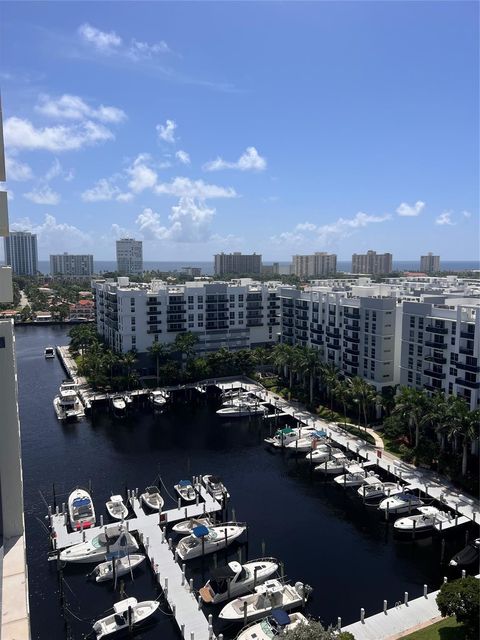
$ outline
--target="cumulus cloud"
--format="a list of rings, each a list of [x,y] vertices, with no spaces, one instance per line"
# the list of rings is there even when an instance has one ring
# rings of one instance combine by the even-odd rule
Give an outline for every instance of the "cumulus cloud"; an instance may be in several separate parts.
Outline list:
[[[128,175],[130,176],[130,180],[128,184],[129,187],[133,192],[138,193],[148,188],[153,188],[157,181],[157,173],[148,165],[151,161],[151,156],[148,154],[139,154],[131,166],[127,170]]]
[[[151,44],[133,39],[132,40],[126,51],[127,57],[134,61],[138,61],[144,59],[150,59],[159,54],[170,53],[171,50],[165,41],[162,40],[156,43]]]
[[[104,178],[97,181],[94,187],[83,192],[81,195],[82,201],[89,202],[108,201],[113,199],[120,194],[120,189],[116,185],[112,184],[110,180]]]
[[[226,169],[237,169],[243,171],[262,171],[266,169],[267,165],[266,159],[258,154],[256,148],[252,146],[247,148],[245,152],[240,157],[236,162],[230,162],[218,157],[215,160],[207,162],[203,166],[204,171],[214,171]]]
[[[61,198],[59,194],[51,189],[47,184],[45,186],[34,189],[27,193],[23,194],[25,198],[36,204],[45,205],[56,205],[60,202]]]
[[[205,242],[211,238],[210,229],[211,223],[215,213],[215,209],[207,207],[203,201],[196,202],[193,198],[184,197],[180,199],[178,204],[172,207],[171,213],[168,217],[168,224],[162,224],[160,215],[150,208],[144,209],[137,218],[136,222],[139,226],[140,231],[147,237],[157,240],[165,240],[190,243]]]
[[[86,121],[73,125],[59,125],[50,127],[36,128],[29,120],[16,117],[10,117],[5,121],[4,132],[6,146],[14,149],[43,150],[55,152],[62,152],[72,150],[76,150],[102,142],[114,139],[113,133],[103,125],[90,121]]]
[[[462,215],[466,218],[470,218],[472,216],[471,212],[470,212],[466,210],[464,210],[463,212],[462,210]]]
[[[436,218],[435,223],[438,225],[446,225],[453,226],[455,223],[451,220],[452,212],[450,211],[444,211]]]
[[[212,198],[233,198],[238,196],[233,187],[223,187],[216,185],[203,182],[203,180],[197,180],[193,181],[185,177],[176,177],[170,182],[157,184],[154,189],[157,194],[164,195],[171,195],[179,197],[207,199]]]
[[[122,39],[114,31],[106,32],[99,29],[87,23],[84,23],[79,27],[78,32],[82,40],[86,43],[93,46],[97,50],[100,52],[110,54],[117,50],[122,44]]]
[[[85,22],[79,27],[78,32],[80,38],[84,45],[92,47],[96,52],[111,56],[120,56],[125,57],[134,62],[149,59],[162,54],[171,53],[171,50],[164,40],[153,43],[149,43],[132,38],[129,42],[124,42],[122,38],[114,31],[103,31]]]
[[[6,165],[6,175],[8,180],[17,181],[24,181],[31,180],[34,176],[32,169],[29,165],[7,155],[5,159]]]
[[[407,203],[403,202],[397,207],[396,211],[399,216],[410,217],[414,217],[419,215],[425,207],[425,203],[421,201],[417,201],[414,205],[410,205]]]
[[[166,142],[171,143],[175,143],[175,131],[177,127],[176,122],[170,119],[167,119],[165,125],[160,124],[156,125],[156,130],[159,138]]]
[[[108,123],[120,123],[126,119],[126,115],[123,110],[113,106],[107,106],[101,105],[95,108],[87,104],[81,97],[69,94],[64,94],[57,98],[53,98],[46,94],[39,95],[38,103],[35,108],[35,110],[45,116],[61,119],[72,120],[79,120],[90,119]]]
[[[188,153],[186,151],[182,150],[178,150],[175,154],[176,159],[183,164],[187,165],[190,164],[190,157]]]
[[[34,224],[28,217],[11,224],[11,229],[15,231],[28,231],[37,234],[39,246],[45,249],[56,251],[60,245],[64,250],[73,252],[78,251],[85,252],[85,248],[92,245],[92,239],[89,234],[82,231],[76,227],[67,223],[59,223],[54,216],[47,214],[42,224]]]

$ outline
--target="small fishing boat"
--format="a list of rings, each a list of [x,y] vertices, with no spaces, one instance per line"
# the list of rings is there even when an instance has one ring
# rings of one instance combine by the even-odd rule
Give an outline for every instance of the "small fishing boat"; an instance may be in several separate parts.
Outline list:
[[[158,511],[162,509],[164,505],[164,501],[157,486],[150,486],[145,489],[145,492],[141,494],[140,499],[146,506],[153,510]]]
[[[376,479],[378,482],[379,476],[372,471],[368,471],[360,466],[358,465],[352,465],[348,467],[347,472],[334,478],[334,482],[345,488],[361,486],[366,480],[368,478]]]
[[[122,557],[114,557],[96,566],[93,572],[96,582],[102,582],[114,579],[114,577],[119,577],[130,573],[145,560],[145,556],[141,554],[130,554]]]
[[[72,530],[86,529],[95,526],[96,519],[94,506],[91,496],[85,489],[78,488],[71,492],[68,498],[68,508],[70,523]]]
[[[222,500],[224,497],[228,499],[231,497],[227,490],[220,477],[215,475],[204,475],[202,479],[204,485],[207,490],[212,496],[218,500]]]
[[[150,394],[149,399],[155,410],[162,411],[167,403],[167,399],[164,393],[160,390],[153,390]]]
[[[54,359],[55,357],[55,349],[52,347],[46,347],[44,350],[44,357],[47,359]]]
[[[195,490],[192,484],[189,480],[181,480],[176,484],[174,486],[175,490],[182,499],[187,502],[191,502],[195,501],[197,495]]]
[[[293,441],[286,445],[287,451],[300,454],[315,450],[321,445],[325,446],[325,442],[328,434],[324,431],[314,430]]]
[[[118,520],[122,520],[128,517],[128,508],[124,503],[123,499],[121,495],[112,495],[109,501],[106,502],[106,507],[109,514],[113,519]]]
[[[348,467],[352,464],[351,460],[347,458],[345,454],[340,452],[341,453],[335,453],[332,455],[330,460],[327,460],[323,463],[319,465],[314,467],[314,471],[322,473],[329,475],[337,475],[341,473],[345,473],[348,469]]]
[[[309,621],[304,615],[299,612],[288,614],[281,609],[273,609],[268,617],[248,625],[237,635],[235,640],[271,640],[275,638],[283,636],[286,632],[294,629],[301,624],[309,625]]]
[[[480,538],[476,538],[473,542],[468,543],[462,550],[456,553],[450,561],[449,565],[461,567],[468,566],[474,563],[478,563],[480,555]]]
[[[126,409],[126,403],[124,397],[121,395],[116,395],[111,398],[111,403],[113,411],[116,415],[124,416]]]
[[[186,560],[215,552],[228,546],[243,534],[246,530],[246,526],[236,523],[227,523],[210,527],[200,526],[194,528],[191,535],[182,539],[178,544],[176,548],[176,553],[182,560]]]
[[[432,530],[440,515],[444,515],[436,507],[428,506],[423,507],[418,507],[418,509],[421,513],[418,515],[407,516],[399,519],[394,522],[394,530],[400,533],[423,532]]]
[[[278,570],[280,563],[275,558],[261,558],[256,560],[252,560],[245,563],[243,565],[236,561],[230,562],[226,566],[215,568],[210,570],[210,578],[206,584],[199,591],[200,596],[205,603],[216,604],[224,601],[232,597],[239,596],[250,591],[273,575]]]
[[[382,499],[391,495],[394,495],[403,491],[403,486],[398,483],[390,482],[380,482],[377,477],[367,477],[362,485],[358,488],[357,492],[359,496],[365,499],[365,501],[372,502]]]
[[[138,551],[138,544],[131,534],[121,525],[114,524],[105,526],[104,531],[88,541],[77,544],[61,551],[60,558],[61,562],[83,563],[100,562],[104,561],[113,554],[122,555]]]
[[[405,488],[402,492],[384,499],[379,504],[378,509],[382,511],[387,511],[392,514],[403,513],[408,512],[424,505],[423,501],[413,493],[406,489]]]
[[[227,417],[232,418],[249,416],[260,415],[265,415],[267,411],[266,407],[257,403],[243,401],[236,403],[232,403],[216,411],[216,414],[225,418]]]
[[[281,609],[285,611],[305,605],[307,599],[312,590],[308,585],[298,582],[293,586],[282,582],[276,579],[271,579],[255,588],[254,593],[244,596],[239,597],[225,605],[219,614],[219,619],[230,621],[254,620],[268,615],[272,609]]]
[[[98,640],[112,635],[117,632],[140,626],[143,622],[155,612],[159,606],[159,602],[155,601],[147,601],[139,602],[133,597],[120,601],[114,604],[113,609],[114,613],[95,622],[93,626],[94,631]]]
[[[209,517],[200,517],[198,518],[192,518],[179,522],[172,527],[172,531],[180,535],[190,535],[195,527],[200,526],[210,527],[214,525],[214,521]]]

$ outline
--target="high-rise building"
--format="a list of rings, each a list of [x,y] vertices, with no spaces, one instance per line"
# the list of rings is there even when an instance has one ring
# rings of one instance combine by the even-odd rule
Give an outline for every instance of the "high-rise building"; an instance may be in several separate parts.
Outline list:
[[[143,271],[143,251],[142,242],[131,238],[125,238],[116,241],[117,271],[122,275],[140,275]]]
[[[435,256],[430,252],[425,256],[421,256],[420,263],[420,271],[424,273],[434,273],[440,271],[440,256]]]
[[[7,265],[11,266],[14,274],[19,275],[37,275],[38,269],[37,236],[29,232],[19,231],[11,233],[4,238],[5,261]]]
[[[223,253],[214,255],[214,266],[216,275],[225,275],[229,274],[240,275],[247,275],[260,274],[262,267],[262,254],[243,254],[239,252],[234,252],[233,254],[226,254]]]
[[[377,275],[387,274],[392,272],[392,254],[388,253],[382,254],[378,254],[374,251],[370,250],[365,254],[352,254],[352,273],[359,273]]]
[[[89,277],[93,275],[93,255],[87,254],[83,255],[79,254],[72,254],[64,253],[62,254],[58,254],[50,255],[50,272],[52,276],[62,276],[71,278],[84,277]]]
[[[311,255],[294,255],[292,259],[292,268],[293,274],[301,278],[314,277],[328,275],[336,273],[337,257],[335,254],[329,254],[325,252],[317,252]]]

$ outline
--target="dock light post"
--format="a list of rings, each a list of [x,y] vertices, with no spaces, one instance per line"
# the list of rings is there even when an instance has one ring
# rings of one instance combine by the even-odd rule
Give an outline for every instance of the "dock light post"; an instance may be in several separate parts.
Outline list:
[[[198,610],[201,610],[202,606],[202,599],[200,595],[199,594],[197,602],[198,606]]]
[[[426,599],[427,597],[428,588],[427,584],[424,584],[423,587],[423,595]]]
[[[197,492],[196,496],[196,500],[195,503],[197,507],[199,504],[199,495]]]
[[[387,614],[387,610],[388,604],[387,600],[383,600],[383,611],[386,616]]]
[[[172,538],[170,538],[172,537],[168,538],[168,545],[170,551],[172,548]]]
[[[360,610],[360,620],[362,624],[364,624],[365,610],[363,607]]]

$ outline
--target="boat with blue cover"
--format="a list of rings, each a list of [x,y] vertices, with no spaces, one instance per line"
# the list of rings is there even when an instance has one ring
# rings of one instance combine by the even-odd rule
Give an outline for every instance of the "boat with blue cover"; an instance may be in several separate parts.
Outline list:
[[[181,480],[176,484],[174,486],[175,490],[182,499],[187,502],[193,502],[196,498],[196,492],[192,484],[189,480]]]
[[[235,640],[269,640],[284,635],[286,631],[291,631],[301,624],[309,625],[308,619],[302,613],[296,612],[288,615],[283,609],[273,609],[268,617],[266,617],[260,621],[254,622],[247,626],[237,635]]]
[[[294,453],[305,453],[316,449],[319,445],[324,444],[327,440],[327,433],[322,430],[314,430],[305,434],[301,437],[286,445],[287,451]]]
[[[81,488],[78,488],[71,492],[68,498],[68,508],[70,523],[72,530],[76,530],[89,528],[95,526],[96,520],[95,510],[91,496],[87,491]]]
[[[246,530],[246,525],[237,523],[226,523],[211,527],[207,527],[202,525],[194,528],[191,535],[183,538],[178,544],[176,548],[176,553],[182,560],[186,560],[215,552],[228,546],[243,534]]]

